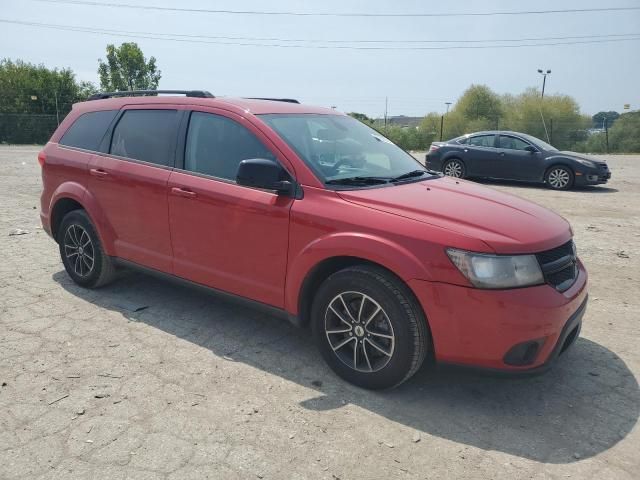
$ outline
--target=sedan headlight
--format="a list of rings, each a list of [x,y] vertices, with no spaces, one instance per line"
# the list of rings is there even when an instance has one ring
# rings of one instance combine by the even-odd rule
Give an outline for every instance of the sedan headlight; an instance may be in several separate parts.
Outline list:
[[[449,248],[445,251],[453,263],[466,278],[477,288],[490,289],[498,289],[530,286],[544,283],[543,275],[535,255],[515,255],[511,256],[477,253]]]
[[[597,164],[587,159],[586,159],[577,158],[573,159],[584,165],[588,167],[595,168],[597,167]]]

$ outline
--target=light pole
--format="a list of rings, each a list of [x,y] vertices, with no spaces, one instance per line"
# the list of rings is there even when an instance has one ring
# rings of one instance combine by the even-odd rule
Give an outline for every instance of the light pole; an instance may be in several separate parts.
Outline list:
[[[551,70],[549,70],[543,71],[542,69],[538,69],[538,73],[540,73],[543,77],[543,81],[541,98],[544,98],[545,87],[546,83],[546,76],[551,73]]]

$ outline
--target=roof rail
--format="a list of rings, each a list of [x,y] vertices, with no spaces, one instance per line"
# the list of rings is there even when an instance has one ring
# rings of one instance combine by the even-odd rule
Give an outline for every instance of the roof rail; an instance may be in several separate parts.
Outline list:
[[[277,101],[279,102],[294,103],[298,104],[300,103],[298,100],[289,98],[274,98],[254,97],[245,97],[246,99],[257,100]]]
[[[155,96],[159,94],[181,94],[187,97],[206,98],[214,98],[214,95],[207,91],[201,90],[133,90],[131,91],[101,92],[91,95],[87,100],[93,100],[106,99],[114,97],[145,96]]]

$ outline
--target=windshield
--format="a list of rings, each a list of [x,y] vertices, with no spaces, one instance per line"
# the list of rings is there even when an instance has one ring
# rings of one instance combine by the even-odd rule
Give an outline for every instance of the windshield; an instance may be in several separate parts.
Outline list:
[[[523,137],[541,149],[547,151],[558,151],[556,148],[549,144],[535,137],[525,134],[521,134],[522,138]]]
[[[316,114],[299,114],[293,115],[269,114],[259,116],[280,135],[314,171],[321,181],[328,184],[359,185],[386,184],[401,177],[409,181],[428,178],[425,168],[415,159],[373,129],[348,116]]]

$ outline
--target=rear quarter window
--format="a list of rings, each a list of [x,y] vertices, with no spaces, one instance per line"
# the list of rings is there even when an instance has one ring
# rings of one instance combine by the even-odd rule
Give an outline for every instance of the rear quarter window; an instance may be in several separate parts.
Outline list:
[[[118,110],[107,110],[103,111],[90,112],[80,115],[64,134],[58,144],[94,151],[98,151],[101,142],[109,126],[117,114]]]

